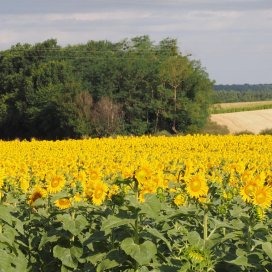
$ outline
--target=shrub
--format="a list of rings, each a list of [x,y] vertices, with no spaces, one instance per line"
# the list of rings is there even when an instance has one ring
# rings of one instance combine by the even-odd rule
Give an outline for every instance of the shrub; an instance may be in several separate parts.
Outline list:
[[[272,128],[268,129],[268,128],[263,130],[258,134],[263,135],[272,135]]]

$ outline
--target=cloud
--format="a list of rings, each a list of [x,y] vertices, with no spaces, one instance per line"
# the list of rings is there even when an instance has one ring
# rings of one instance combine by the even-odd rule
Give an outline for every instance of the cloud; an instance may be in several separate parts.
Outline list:
[[[247,78],[251,80],[266,79],[272,81],[269,68],[272,61],[271,49],[272,1],[264,0],[141,0],[134,1],[118,0],[13,0],[1,3],[0,18],[1,23],[0,34],[0,51],[18,42],[36,43],[51,38],[57,38],[62,45],[86,42],[90,40],[110,40],[115,41],[141,35],[150,35],[151,39],[157,41],[167,37],[177,38],[183,52],[192,52],[194,57],[200,59],[212,77],[220,82],[237,82],[239,74],[242,82]]]

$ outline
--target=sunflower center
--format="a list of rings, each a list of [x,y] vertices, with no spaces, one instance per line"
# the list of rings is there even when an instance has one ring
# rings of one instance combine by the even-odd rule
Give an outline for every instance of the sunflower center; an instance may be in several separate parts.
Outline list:
[[[38,192],[34,193],[34,195],[32,197],[32,201],[34,202],[38,199],[42,197],[42,194],[39,192]]]
[[[190,183],[190,187],[192,191],[196,192],[200,190],[201,186],[201,182],[198,180],[194,180]]]
[[[90,179],[93,180],[97,180],[99,177],[98,173],[95,171],[90,171]]]
[[[266,195],[265,194],[261,192],[262,193],[259,193],[256,197],[256,202],[260,204],[264,203],[266,200]]]
[[[255,187],[251,184],[247,186],[246,185],[245,192],[248,196],[251,196],[253,194],[254,190]]]
[[[58,187],[60,182],[59,179],[60,178],[55,178],[57,177],[53,178],[51,182],[51,186],[55,188],[56,187]]]
[[[100,199],[101,198],[103,194],[103,190],[100,188],[99,188],[95,191],[94,195],[96,199]]]
[[[59,199],[59,204],[62,205],[69,205],[70,203],[69,199]]]

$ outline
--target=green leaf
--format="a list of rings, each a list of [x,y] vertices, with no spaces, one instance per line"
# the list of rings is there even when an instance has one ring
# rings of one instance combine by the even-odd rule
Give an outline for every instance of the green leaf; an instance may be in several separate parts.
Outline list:
[[[86,260],[90,262],[95,266],[97,266],[98,263],[101,262],[106,255],[106,253],[100,253],[90,256],[86,257]]]
[[[67,266],[62,265],[61,270],[60,272],[70,272],[71,270],[66,267]]]
[[[73,258],[71,252],[69,248],[65,248],[58,245],[56,245],[53,249],[53,256],[61,260],[62,264],[70,268],[77,268],[77,261]]]
[[[189,262],[188,262],[183,265],[182,266],[178,271],[179,272],[185,272],[189,271],[189,270],[191,266]]]
[[[24,223],[18,219],[16,217],[15,222],[15,228],[20,234],[24,234]]]
[[[98,242],[106,240],[108,238],[104,235],[106,234],[102,231],[95,231],[93,232],[92,232],[91,236],[88,237],[83,243],[83,245],[89,247],[87,248],[92,249],[92,245],[89,244],[92,244],[94,242]]]
[[[49,242],[50,243],[52,243],[58,241],[59,237],[55,235],[51,236],[47,236],[47,234],[46,234],[42,236],[38,249],[40,250],[45,244]]]
[[[89,223],[86,218],[82,215],[78,215],[75,220],[76,224],[76,229],[77,227],[78,232],[80,232],[86,228],[89,224]]]
[[[239,248],[236,250],[236,255],[239,257],[245,256],[246,254],[246,253],[243,249]]]
[[[268,255],[268,256],[272,261],[272,246],[271,242],[266,242],[262,244],[262,248],[264,252]]]
[[[77,260],[81,260],[80,259],[82,256],[83,252],[83,248],[78,247],[74,246],[70,248],[71,255],[74,256]]]
[[[113,268],[118,266],[120,264],[117,261],[108,259],[106,259],[102,261],[97,267],[96,272],[100,272]]]
[[[251,267],[255,267],[251,265],[248,262],[248,258],[245,256],[238,256],[237,258],[231,261],[228,261],[228,263],[234,264],[240,266]]]
[[[190,232],[187,235],[187,239],[190,244],[191,245],[195,246],[199,246],[203,244],[203,241],[200,236],[198,232],[194,231]]]
[[[9,254],[2,250],[0,250],[0,271],[7,272],[14,271],[16,270],[12,268],[12,255]]]
[[[10,225],[12,225],[13,217],[11,214],[12,209],[10,207],[1,205],[0,208],[0,213],[1,217],[0,219],[5,222],[9,224]]]
[[[62,191],[60,192],[59,192],[53,195],[51,199],[52,204],[53,203],[59,199],[61,198],[65,198],[69,196],[68,195],[66,192]]]
[[[164,241],[170,251],[172,250],[171,244],[170,243],[157,229],[153,228],[152,229],[149,225],[146,229],[146,231],[155,237],[163,241],[163,243]]]
[[[16,266],[16,270],[19,271],[27,271],[28,261],[26,258],[26,256],[21,252],[19,252],[18,257],[14,259],[14,265]]]
[[[70,232],[71,234],[76,236],[77,235],[77,231],[75,222],[71,217],[69,214],[62,214],[57,216],[57,220],[59,220],[63,225],[63,229]]]
[[[145,196],[145,201],[144,203],[140,205],[140,214],[145,214],[150,217],[154,219],[158,219],[157,218],[160,214],[161,207],[161,203],[160,201],[155,194],[150,194]]]
[[[146,241],[140,245],[136,244],[132,238],[125,238],[121,243],[121,247],[125,252],[126,254],[130,256],[135,260],[136,260],[138,264],[143,265],[150,263],[151,259],[156,255],[157,251],[156,245],[150,241]]]
[[[111,215],[110,214],[102,223],[101,230],[106,232],[104,233],[109,234],[107,233],[111,232],[112,228],[115,228],[124,225],[128,225],[129,227],[132,223],[134,226],[135,220],[131,219],[127,219],[121,218]]]
[[[98,266],[96,271],[98,272],[110,269],[116,267],[120,266],[125,262],[127,257],[126,258],[125,254],[120,254],[120,250],[119,249],[115,249],[111,251],[107,253],[107,254]]]
[[[4,229],[3,229],[1,234],[0,232],[0,243],[5,243],[10,245],[14,245],[13,244],[15,240],[15,237],[17,233],[15,229],[11,227],[6,225]]]
[[[245,224],[240,220],[233,220],[232,222],[232,226],[238,230],[240,230],[244,228],[245,226]]]

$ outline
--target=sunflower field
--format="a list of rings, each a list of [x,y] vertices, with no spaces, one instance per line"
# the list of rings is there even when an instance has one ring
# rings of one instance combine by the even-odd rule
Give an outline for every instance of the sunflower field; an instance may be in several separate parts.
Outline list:
[[[113,271],[204,272],[237,272],[241,271],[258,272],[272,272],[272,136],[253,135],[229,136],[188,135],[176,137],[125,137],[77,140],[51,141],[0,141],[0,271],[6,272],[13,271]]]

